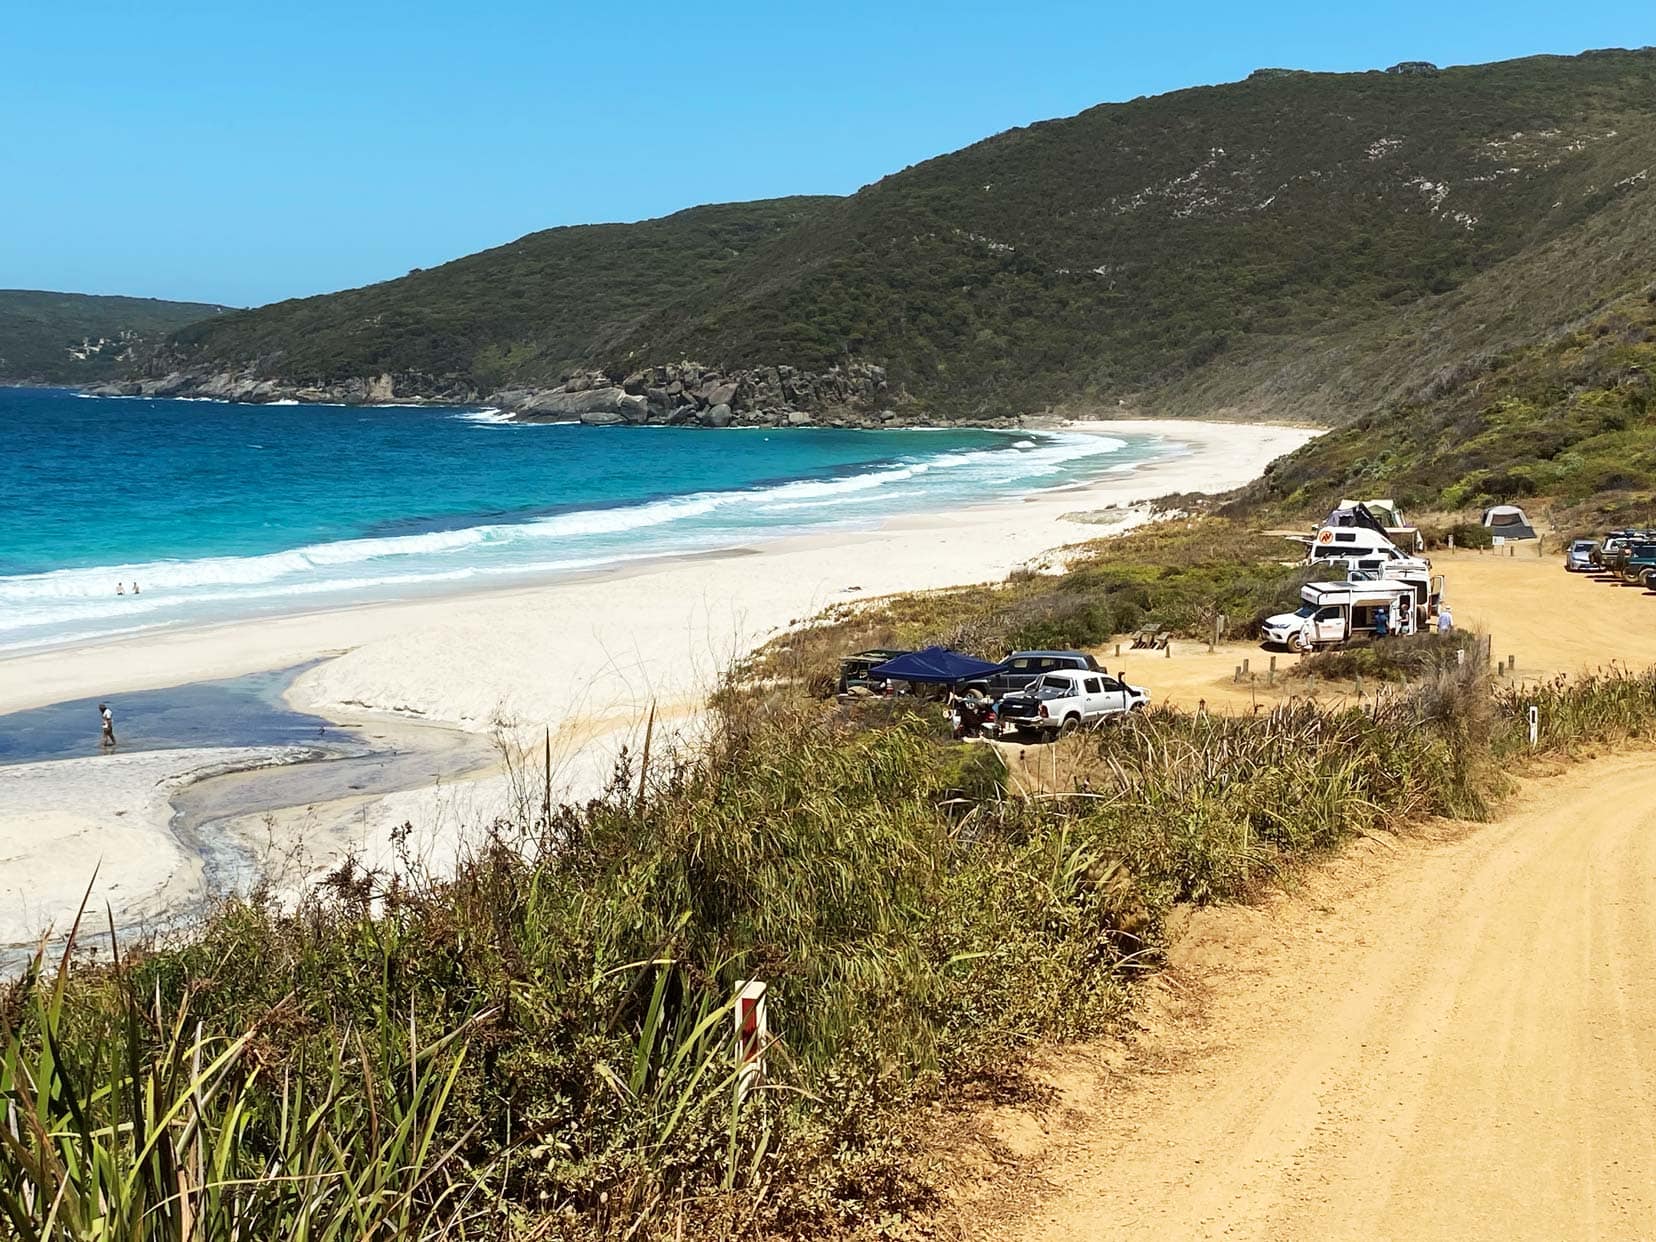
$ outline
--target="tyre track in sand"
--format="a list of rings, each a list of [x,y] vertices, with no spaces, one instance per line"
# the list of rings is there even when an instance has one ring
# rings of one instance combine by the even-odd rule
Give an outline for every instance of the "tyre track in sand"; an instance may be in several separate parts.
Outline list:
[[[1506,818],[1439,841],[1407,841],[1383,858],[1347,859],[1307,879],[1303,891],[1257,908],[1198,911],[1174,949],[1174,971],[1208,995],[1193,1049],[1168,1073],[1137,1073],[1101,1089],[1090,1115],[1039,1173],[1043,1189],[995,1232],[1021,1242],[1079,1238],[1274,1239],[1656,1238],[1656,761],[1644,755],[1599,760],[1529,784]]]

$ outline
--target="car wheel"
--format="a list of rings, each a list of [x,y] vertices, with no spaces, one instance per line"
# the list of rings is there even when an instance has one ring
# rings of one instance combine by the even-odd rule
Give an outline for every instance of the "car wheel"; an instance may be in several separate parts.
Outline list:
[[[1081,721],[1078,715],[1071,714],[1065,717],[1059,731],[1063,734],[1073,733],[1080,727]]]

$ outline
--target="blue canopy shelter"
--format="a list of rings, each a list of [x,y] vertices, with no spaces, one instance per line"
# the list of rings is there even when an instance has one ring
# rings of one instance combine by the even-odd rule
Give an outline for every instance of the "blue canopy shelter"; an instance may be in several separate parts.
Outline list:
[[[999,670],[1001,665],[982,661],[939,646],[932,647],[897,657],[870,670],[869,677],[911,682],[950,685],[987,676]]]

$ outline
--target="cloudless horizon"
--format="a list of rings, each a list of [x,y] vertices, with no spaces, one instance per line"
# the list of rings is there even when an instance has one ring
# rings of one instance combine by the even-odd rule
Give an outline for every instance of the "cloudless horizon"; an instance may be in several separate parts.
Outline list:
[[[8,175],[0,206],[0,286],[254,305],[385,280],[554,226],[655,217],[701,204],[801,194],[845,194],[888,174],[1007,129],[1109,102],[1238,79],[1263,66],[1357,72],[1416,58],[1448,65],[1656,43],[1656,7],[1624,0],[1581,9],[1534,2],[1382,2],[1351,12],[1296,0],[1250,11],[1209,0],[1145,7],[1106,3],[845,5],[792,11],[742,0],[695,8],[643,0],[626,10],[513,0],[417,5],[306,0],[259,8],[181,0],[161,8],[93,0],[68,8],[23,0],[0,41],[0,160]]]

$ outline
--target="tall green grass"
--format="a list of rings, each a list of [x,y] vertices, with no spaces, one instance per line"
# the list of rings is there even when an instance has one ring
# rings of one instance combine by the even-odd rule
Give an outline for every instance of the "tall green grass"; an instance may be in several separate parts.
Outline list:
[[[1065,742],[1069,786],[1043,797],[1014,797],[985,747],[952,744],[936,716],[886,706],[869,722],[795,693],[734,691],[706,749],[619,767],[605,794],[483,835],[451,878],[407,883],[348,868],[294,911],[257,896],[224,905],[186,944],[130,951],[111,964],[34,966],[0,995],[0,1230],[25,1239],[725,1237],[878,1229],[934,1196],[913,1155],[925,1103],[1026,1090],[1014,1053],[1031,1042],[1107,1031],[1127,1005],[1131,980],[1159,958],[1161,919],[1175,902],[1228,900],[1346,838],[1433,814],[1484,815],[1519,750],[1527,696],[1540,696],[1546,748],[1645,735],[1656,723],[1656,677],[1617,672],[1530,689],[1492,688],[1480,669],[1454,667],[1357,710],[1298,705],[1240,718],[1158,712]],[[741,1092],[730,1011],[739,981],[766,980],[774,1032],[763,1083]]]
[[[139,990],[135,974],[118,964],[102,975],[95,993],[79,989],[68,952],[49,981],[40,955],[12,986],[0,1022],[0,1105],[0,1217],[19,1240],[283,1238],[313,1240],[462,1236],[490,1215],[454,1152],[467,1138],[444,1129],[445,1113],[475,1025],[468,1021],[446,1031],[422,1032],[413,1018],[379,1009],[374,1027],[333,1031],[332,1047],[271,1056],[268,1021],[225,1030],[190,992],[172,999]]]
[[[1503,684],[1494,691],[1494,700],[1503,725],[1497,744],[1499,754],[1508,757],[1534,750],[1549,753],[1567,753],[1586,744],[1619,744],[1656,735],[1656,668],[1638,672],[1612,666],[1575,677],[1557,676],[1542,682]],[[1536,706],[1538,718],[1537,743],[1531,748],[1528,737],[1528,710]]]

